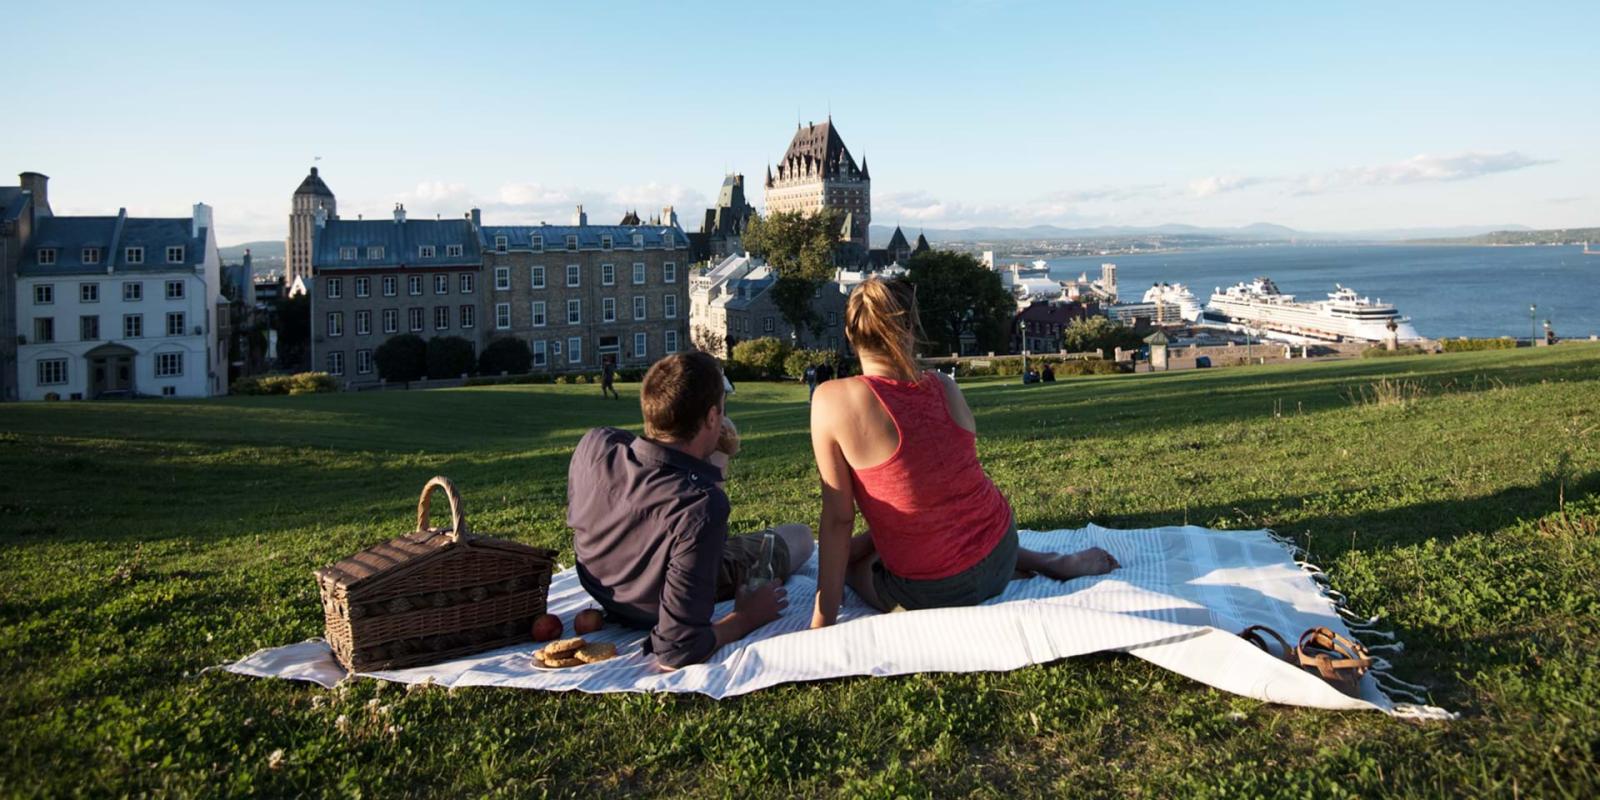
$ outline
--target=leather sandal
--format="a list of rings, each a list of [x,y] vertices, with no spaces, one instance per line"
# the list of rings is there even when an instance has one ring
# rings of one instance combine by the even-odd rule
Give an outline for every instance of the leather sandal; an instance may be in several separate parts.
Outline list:
[[[1278,657],[1292,665],[1299,666],[1295,649],[1290,646],[1286,639],[1273,629],[1263,625],[1252,625],[1237,634],[1243,639],[1269,654],[1274,655],[1263,634],[1269,636],[1278,643],[1281,653]]]
[[[1373,660],[1362,645],[1338,634],[1326,627],[1318,627],[1306,630],[1300,638],[1296,651],[1299,667],[1314,673],[1343,693],[1353,697],[1358,696],[1360,680],[1372,666]]]

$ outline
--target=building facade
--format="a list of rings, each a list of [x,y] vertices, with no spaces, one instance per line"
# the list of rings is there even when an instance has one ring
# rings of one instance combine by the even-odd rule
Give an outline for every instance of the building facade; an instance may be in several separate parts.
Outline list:
[[[319,217],[323,219],[337,219],[336,198],[320,176],[317,167],[312,167],[292,196],[289,229],[285,252],[285,270],[282,281],[285,286],[291,285],[297,277],[309,280],[313,271],[313,259],[314,235]]]
[[[228,304],[220,290],[220,261],[210,207],[197,203],[190,218],[132,218],[123,210],[115,217],[39,217],[17,267],[16,313],[19,326],[17,368],[20,400],[89,399],[112,396],[202,397],[227,393]]]
[[[690,245],[671,208],[664,209],[657,224],[590,225],[580,205],[572,225],[486,226],[480,231],[483,253],[486,338],[509,335],[527,342],[533,354],[533,372],[594,372],[607,360],[619,367],[645,367],[658,358],[690,347],[689,322]]]
[[[820,322],[820,331],[803,327],[798,332],[791,326],[773,301],[770,291],[778,276],[761,259],[746,255],[729,256],[693,277],[690,283],[690,317],[691,333],[696,346],[723,359],[731,357],[733,347],[741,341],[770,337],[804,348],[843,352],[846,348],[843,326],[843,315],[848,294],[866,273],[838,272],[839,278],[820,287],[812,302],[812,311]]]
[[[482,259],[476,211],[459,220],[408,220],[403,206],[397,206],[391,220],[349,220],[322,217],[313,223],[312,275],[304,282],[311,306],[310,366],[313,370],[326,372],[347,386],[375,383],[380,379],[374,358],[376,348],[395,335],[414,334],[427,340],[439,336],[457,336],[468,340],[478,353],[484,340]]]
[[[823,212],[836,212],[842,221],[840,233],[840,256],[842,262],[853,265],[865,262],[870,245],[869,238],[871,211],[870,177],[864,156],[858,165],[829,118],[825,123],[799,126],[776,170],[769,165],[765,185],[765,206],[768,214],[797,212],[808,215]]]
[[[706,209],[700,232],[689,234],[695,261],[718,262],[729,256],[743,253],[742,237],[745,229],[755,212],[754,207],[747,202],[745,191],[745,180],[742,174],[733,173],[725,176],[715,207]]]
[[[0,186],[0,273],[0,335],[0,401],[18,400],[18,315],[17,274],[22,258],[31,241],[36,220],[50,217],[51,211],[48,201],[48,177],[36,172],[24,172],[19,175],[19,184],[14,187]]]

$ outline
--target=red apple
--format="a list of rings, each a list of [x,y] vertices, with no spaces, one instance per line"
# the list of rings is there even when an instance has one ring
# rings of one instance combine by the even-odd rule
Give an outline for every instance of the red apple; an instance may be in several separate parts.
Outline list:
[[[578,613],[574,618],[573,627],[576,634],[580,636],[599,630],[605,625],[603,615],[598,609],[590,608]]]
[[[547,613],[536,618],[532,627],[533,641],[538,642],[545,642],[560,638],[563,632],[563,624],[559,617],[553,614]]]

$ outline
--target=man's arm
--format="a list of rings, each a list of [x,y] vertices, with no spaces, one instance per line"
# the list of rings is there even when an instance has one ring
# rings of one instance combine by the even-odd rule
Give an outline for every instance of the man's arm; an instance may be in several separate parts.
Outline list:
[[[705,661],[722,645],[742,638],[761,626],[777,618],[786,605],[786,593],[781,586],[772,585],[736,598],[734,610],[713,624],[716,582],[727,534],[725,502],[719,514],[709,497],[704,511],[682,517],[684,528],[676,532],[669,557],[656,626],[652,631],[652,647],[661,666],[673,669]]]

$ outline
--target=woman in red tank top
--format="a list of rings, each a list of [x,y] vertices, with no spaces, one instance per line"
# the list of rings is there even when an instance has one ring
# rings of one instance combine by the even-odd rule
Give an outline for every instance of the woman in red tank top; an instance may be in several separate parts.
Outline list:
[[[819,576],[812,628],[834,623],[845,583],[871,605],[884,611],[978,604],[1000,593],[1012,577],[1037,573],[1061,580],[1103,573],[1119,565],[1099,547],[1071,554],[1041,553],[1020,548],[1010,505],[978,463],[974,417],[954,381],[938,372],[918,370],[913,355],[917,317],[914,289],[907,281],[873,279],[863,282],[850,296],[846,311],[846,335],[859,356],[863,374],[856,379],[832,381],[819,385],[812,404],[811,433],[822,482],[823,510],[819,530]],[[870,531],[851,537],[858,509]]]

